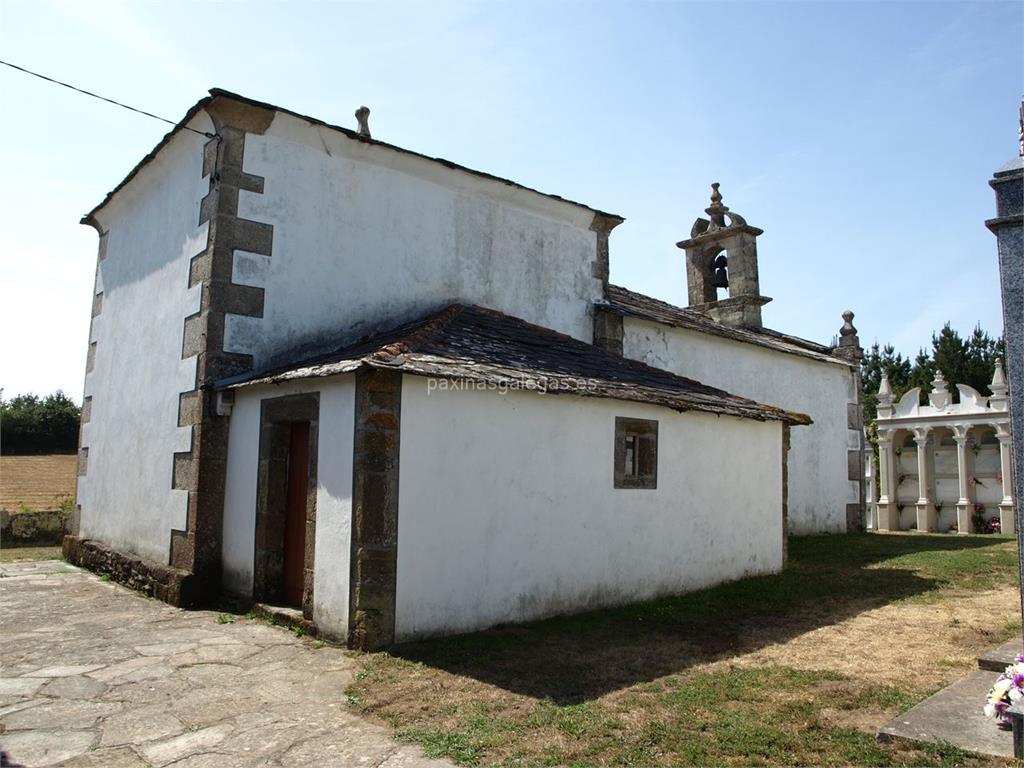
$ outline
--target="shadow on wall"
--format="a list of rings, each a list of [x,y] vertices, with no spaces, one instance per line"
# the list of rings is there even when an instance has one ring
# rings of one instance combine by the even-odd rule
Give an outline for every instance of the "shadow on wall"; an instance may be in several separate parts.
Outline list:
[[[391,648],[391,655],[464,676],[520,694],[565,705],[581,703],[627,687],[684,671],[691,666],[751,652],[897,601],[942,587],[942,577],[928,578],[914,573],[917,563],[872,568],[883,560],[955,550],[969,557],[971,551],[1004,542],[1002,538],[859,534],[791,538],[789,563],[783,574],[750,578],[679,597],[514,626],[500,627],[478,633],[410,643]]]

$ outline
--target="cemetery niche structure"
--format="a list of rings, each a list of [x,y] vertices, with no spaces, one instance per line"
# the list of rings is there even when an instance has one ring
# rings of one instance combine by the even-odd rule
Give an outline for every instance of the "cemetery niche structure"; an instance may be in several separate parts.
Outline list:
[[[883,377],[878,394],[878,433],[880,496],[877,505],[876,528],[881,531],[916,529],[921,532],[954,531],[964,534],[977,532],[978,523],[989,524],[996,518],[1003,533],[1015,532],[1015,521],[1011,458],[1011,443],[1006,380],[1001,359],[997,360],[991,386],[992,396],[984,396],[966,384],[956,384],[960,402],[954,402],[941,372],[937,373],[926,405],[920,405],[921,388],[910,389],[895,403],[887,375]]]

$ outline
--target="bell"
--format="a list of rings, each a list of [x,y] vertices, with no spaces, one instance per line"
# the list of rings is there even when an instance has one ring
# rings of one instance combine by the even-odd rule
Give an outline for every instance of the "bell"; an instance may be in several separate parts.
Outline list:
[[[727,258],[725,254],[719,254],[714,260],[713,265],[714,271],[714,275],[712,283],[713,287],[726,289],[729,285],[727,273]]]

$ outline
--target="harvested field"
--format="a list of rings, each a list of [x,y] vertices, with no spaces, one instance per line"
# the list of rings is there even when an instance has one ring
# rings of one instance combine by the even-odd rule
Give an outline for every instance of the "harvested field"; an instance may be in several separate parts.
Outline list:
[[[77,469],[77,456],[73,454],[52,454],[36,456],[0,456],[0,508],[13,514],[22,511],[45,511],[58,510],[74,501]]]

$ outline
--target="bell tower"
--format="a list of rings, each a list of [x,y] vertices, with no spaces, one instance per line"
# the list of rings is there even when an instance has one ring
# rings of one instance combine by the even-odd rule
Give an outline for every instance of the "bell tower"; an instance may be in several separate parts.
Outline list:
[[[677,243],[677,247],[685,251],[687,275],[689,307],[705,314],[726,326],[757,329],[762,327],[761,307],[772,299],[760,295],[759,284],[756,239],[764,231],[748,225],[743,217],[731,211],[723,204],[718,182],[712,185],[711,205],[705,210],[709,218],[698,217],[691,230],[690,239]],[[719,289],[727,290],[727,295],[719,298]]]

